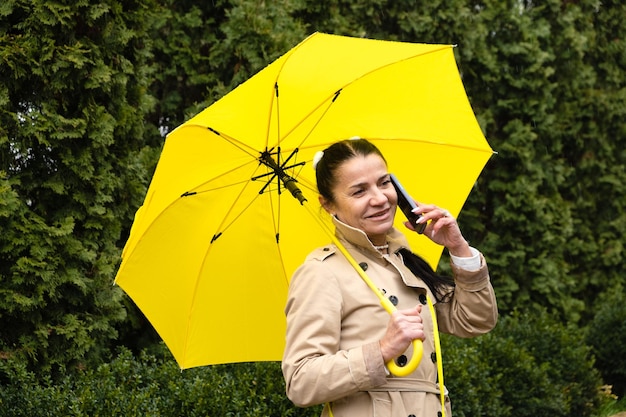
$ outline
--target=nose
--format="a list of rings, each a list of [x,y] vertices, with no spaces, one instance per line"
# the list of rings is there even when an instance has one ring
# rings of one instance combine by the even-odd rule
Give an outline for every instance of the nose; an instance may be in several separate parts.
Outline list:
[[[387,195],[385,194],[383,190],[377,187],[375,187],[372,195],[370,201],[372,205],[380,205],[385,203],[389,200]]]

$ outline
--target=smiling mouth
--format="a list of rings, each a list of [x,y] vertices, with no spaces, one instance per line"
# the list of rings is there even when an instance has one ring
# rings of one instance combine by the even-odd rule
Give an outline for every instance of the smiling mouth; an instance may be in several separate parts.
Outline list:
[[[368,218],[378,218],[386,216],[389,212],[389,209],[387,209],[373,214],[367,217]]]

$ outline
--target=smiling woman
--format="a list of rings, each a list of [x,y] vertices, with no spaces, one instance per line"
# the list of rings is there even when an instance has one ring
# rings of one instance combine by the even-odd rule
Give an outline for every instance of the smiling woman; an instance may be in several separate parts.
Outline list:
[[[442,332],[468,337],[488,332],[494,327],[497,319],[496,301],[484,258],[465,241],[454,218],[437,206],[417,203],[422,223],[428,223],[423,233],[434,242],[447,247],[451,255],[454,279],[438,276],[425,261],[410,251],[406,237],[393,226],[397,203],[397,194],[392,184],[384,156],[371,142],[361,139],[339,141],[327,148],[317,160],[316,175],[320,203],[333,219],[337,239],[397,309],[389,316],[374,293],[359,278],[357,272],[334,244],[313,251],[292,277],[286,309],[287,321],[286,345],[282,366],[289,398],[300,407],[328,403],[321,415],[337,417],[351,415],[374,416],[396,416],[451,415],[448,397],[440,400],[441,388],[438,383],[437,321]],[[422,339],[424,361],[405,378],[397,378],[389,372],[389,363],[402,367],[413,354],[412,342]]]

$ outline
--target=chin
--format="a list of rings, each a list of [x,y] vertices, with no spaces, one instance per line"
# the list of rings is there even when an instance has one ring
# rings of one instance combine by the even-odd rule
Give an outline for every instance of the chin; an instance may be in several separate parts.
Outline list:
[[[393,226],[392,222],[391,224],[386,225],[373,228],[370,229],[367,234],[373,236],[383,236],[387,234],[391,229]]]

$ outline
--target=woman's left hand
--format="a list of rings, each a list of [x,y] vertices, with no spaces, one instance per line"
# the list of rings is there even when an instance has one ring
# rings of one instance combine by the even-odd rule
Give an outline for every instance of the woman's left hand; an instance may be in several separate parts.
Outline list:
[[[448,211],[434,205],[421,204],[417,202],[418,208],[413,211],[421,216],[420,223],[428,222],[423,234],[439,245],[445,246],[452,255],[462,257],[468,257],[472,255],[467,242],[463,236],[456,220]],[[404,223],[407,228],[414,230],[416,229],[408,221]]]

